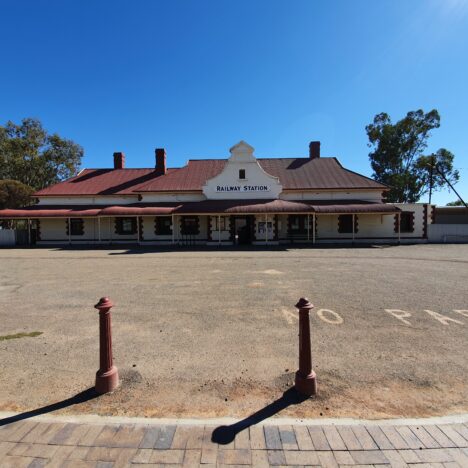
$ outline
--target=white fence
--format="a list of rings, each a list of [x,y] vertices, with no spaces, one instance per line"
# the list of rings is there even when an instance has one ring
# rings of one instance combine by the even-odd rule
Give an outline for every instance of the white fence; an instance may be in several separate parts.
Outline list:
[[[428,238],[429,242],[444,243],[468,243],[468,224],[432,224],[428,226]]]
[[[9,229],[0,229],[0,246],[13,246],[16,244],[15,235],[15,230]]]

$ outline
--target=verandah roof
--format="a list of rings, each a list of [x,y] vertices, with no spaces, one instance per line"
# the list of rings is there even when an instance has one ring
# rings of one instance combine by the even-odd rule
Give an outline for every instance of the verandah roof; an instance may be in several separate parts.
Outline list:
[[[326,201],[293,201],[276,199],[274,200],[206,200],[197,202],[155,203],[143,203],[123,205],[99,206],[94,205],[90,206],[80,205],[69,206],[59,205],[35,205],[19,209],[10,209],[0,210],[0,219],[53,218],[112,216],[149,216],[179,214],[249,214],[282,213],[352,214],[356,213],[387,214],[401,212],[399,208],[391,204],[369,202],[356,200]]]

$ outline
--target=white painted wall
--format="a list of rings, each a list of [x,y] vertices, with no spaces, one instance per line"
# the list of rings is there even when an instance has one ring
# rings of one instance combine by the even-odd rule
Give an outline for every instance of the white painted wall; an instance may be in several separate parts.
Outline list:
[[[377,214],[357,214],[358,231],[355,235],[355,240],[360,237],[371,238],[398,238],[398,233],[394,233],[395,214],[387,214],[383,215]],[[352,238],[352,233],[338,233],[338,215],[317,215],[317,238],[323,237],[330,238]],[[394,204],[404,211],[414,212],[414,232],[401,232],[401,238],[420,238],[423,236],[424,224],[424,204]]]
[[[428,238],[429,242],[442,243],[468,243],[468,224],[432,224],[428,226]]]
[[[142,231],[144,241],[164,241],[166,244],[168,240],[172,242],[172,233],[168,235],[155,235],[155,221],[156,217],[152,216],[142,216],[143,226],[143,233]]]
[[[276,199],[283,190],[278,178],[266,173],[258,163],[253,154],[254,148],[242,141],[230,149],[231,155],[226,164],[222,172],[213,178],[208,180],[203,188],[203,192],[207,199]],[[217,186],[239,186],[243,190],[236,192],[217,192]],[[243,191],[244,186],[268,186],[268,191]],[[239,170],[244,168],[246,175],[246,179],[239,179]]]
[[[204,239],[203,243],[205,243],[208,238],[208,216],[192,215],[184,215],[187,216],[197,216],[199,220],[199,234],[194,236],[190,236],[191,239],[195,240],[202,240]],[[178,241],[183,242],[181,241],[187,240],[187,236],[181,234],[181,218],[184,216],[175,216],[175,232],[174,230],[176,242]]]
[[[358,214],[358,231],[355,235],[355,239],[364,238],[398,238],[398,233],[394,233],[394,214],[383,215],[377,214]],[[66,232],[66,218],[42,218],[40,222],[41,242],[68,242],[69,238]],[[316,215],[317,225],[317,238],[348,239],[352,237],[352,233],[338,233],[338,215]],[[414,233],[401,232],[401,238],[413,239],[422,238],[424,229],[424,204],[397,204],[402,210],[414,212]],[[136,242],[137,234],[125,235],[119,235],[115,233],[115,217],[110,218],[101,218],[101,242],[117,242],[121,241]],[[84,234],[80,236],[71,236],[72,243],[90,243],[98,240],[98,218],[84,218]],[[154,223],[155,217],[143,217],[143,241],[157,241],[172,242],[172,235],[158,236],[154,235]],[[199,216],[200,233],[194,239],[205,242],[208,237],[208,216]],[[288,215],[278,215],[278,223],[279,237],[283,239],[287,238]],[[260,233],[259,224],[265,220],[265,215],[256,215],[256,239],[263,241],[266,233]],[[182,239],[180,232],[180,216],[175,216],[174,237],[176,242]],[[226,230],[221,232],[221,241],[229,241],[230,231]],[[212,241],[218,241],[218,231],[213,229],[212,236]],[[274,240],[274,229],[268,233],[268,241]],[[267,219],[274,226],[274,215],[268,215]],[[433,234],[433,238],[442,241],[441,234]],[[427,211],[429,218],[431,209],[429,205]],[[216,225],[212,216],[212,226]],[[311,228],[310,239],[313,235]]]
[[[367,191],[359,190],[354,191],[348,190],[344,191],[327,191],[311,192],[313,191],[293,192],[288,191],[281,193],[280,198],[286,200],[298,201],[301,200],[359,200],[377,202],[382,202],[382,191],[380,190]]]
[[[69,237],[67,234],[67,220],[64,218],[44,218],[40,220],[40,225],[41,241],[68,241]],[[70,237],[71,241],[75,243],[81,241],[85,242],[88,241],[93,241],[98,239],[98,223],[97,218],[83,218],[84,235],[71,235]]]
[[[410,211],[414,212],[414,232],[402,234],[406,237],[423,237],[424,219],[424,203],[412,203],[414,204],[406,203],[407,204],[399,203],[393,204],[403,211]],[[429,219],[430,215],[431,207],[432,206],[428,205],[427,213]],[[428,220],[428,225],[430,222]]]
[[[169,202],[180,202],[201,201],[207,198],[201,193],[154,193],[142,194],[142,198],[141,203],[146,203]]]
[[[66,218],[42,218],[40,221],[40,228],[41,240],[38,242],[69,242],[69,237],[67,231]],[[109,240],[116,241],[136,241],[137,234],[125,235],[120,235],[115,233],[115,218],[100,218],[101,226],[101,242],[108,242]],[[70,235],[71,243],[84,243],[97,242],[99,238],[98,218],[83,218],[84,224],[84,235]]]
[[[133,196],[86,196],[64,197],[38,197],[38,205],[123,205],[138,202],[138,195]]]

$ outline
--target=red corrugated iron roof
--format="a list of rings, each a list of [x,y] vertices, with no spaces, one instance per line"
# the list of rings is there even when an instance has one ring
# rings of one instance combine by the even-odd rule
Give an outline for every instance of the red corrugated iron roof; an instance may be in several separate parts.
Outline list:
[[[193,191],[201,191],[203,186],[207,180],[217,175],[223,170],[227,160],[214,160],[189,160],[187,165],[171,173],[158,178],[153,179],[146,183],[139,186],[137,192],[152,192]]]
[[[217,159],[207,160],[190,160],[186,166],[176,169],[169,169],[165,175],[157,176],[153,168],[143,169],[85,169],[79,175],[68,180],[36,192],[35,196],[53,196],[128,195],[143,192],[159,192],[200,191],[207,180],[219,174],[223,169],[227,160]],[[336,158],[271,158],[257,160],[268,174],[279,178],[284,190],[363,189],[384,190],[388,187],[369,178],[343,168]]]
[[[299,202],[277,199],[272,200],[208,200],[196,202],[154,203],[138,203],[123,205],[99,206],[101,207],[77,205],[73,206],[53,205],[36,205],[17,210],[10,209],[0,210],[0,219],[48,218],[53,217],[63,218],[74,217],[116,216],[147,216],[180,214],[252,214],[275,213],[305,213],[334,214],[357,213],[398,213],[400,209],[390,204],[377,203],[355,200],[347,200],[331,202],[323,201],[305,201]]]
[[[262,168],[269,174],[279,178],[284,190],[343,189],[386,189],[387,187],[369,178],[343,168],[336,158],[271,158],[267,159],[257,159]],[[138,188],[137,192],[152,192],[186,190],[200,191],[207,180],[219,174],[226,164],[226,160],[190,160],[188,165],[176,171],[169,175],[151,180]]]
[[[143,168],[139,169],[85,169],[76,176],[65,181],[46,188],[39,191],[34,194],[36,196],[65,196],[69,195],[73,196],[112,195],[135,195],[134,189],[139,186],[145,184],[156,176],[154,168]],[[177,170],[178,169],[169,169],[167,175]]]
[[[373,180],[367,177],[346,169],[342,166],[336,158],[331,157],[329,158],[318,158],[314,159],[306,158],[296,158],[260,159],[259,162],[263,169],[268,173],[279,178],[284,190],[315,189],[387,189],[388,187]]]

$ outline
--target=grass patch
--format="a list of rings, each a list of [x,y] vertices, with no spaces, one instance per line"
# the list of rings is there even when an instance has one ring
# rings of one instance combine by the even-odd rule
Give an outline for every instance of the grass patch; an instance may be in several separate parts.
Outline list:
[[[43,332],[35,331],[34,332],[26,333],[23,332],[10,335],[6,335],[0,336],[0,341],[1,341],[20,338],[27,337],[35,337],[40,335],[44,333]]]

